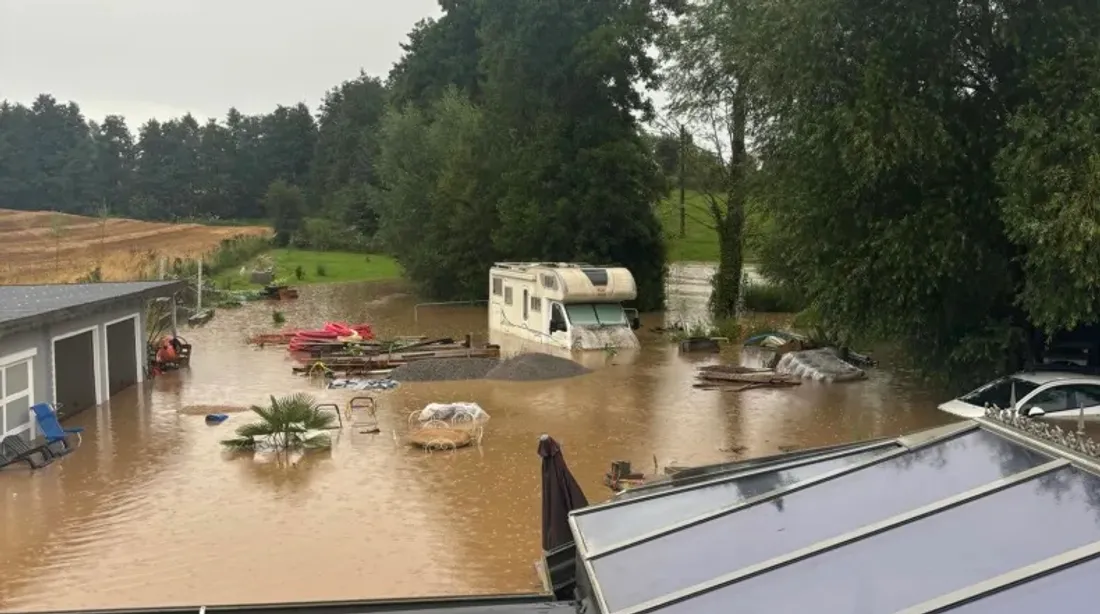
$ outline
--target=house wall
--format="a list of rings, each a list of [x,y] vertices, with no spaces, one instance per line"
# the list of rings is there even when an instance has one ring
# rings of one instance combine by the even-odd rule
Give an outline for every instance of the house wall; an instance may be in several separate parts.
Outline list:
[[[4,364],[5,358],[31,350],[36,351],[32,361],[33,396],[32,403],[54,403],[54,371],[53,348],[55,339],[87,329],[94,330],[95,353],[97,357],[94,365],[97,384],[97,399],[101,403],[109,397],[107,343],[106,325],[121,319],[136,315],[138,320],[137,341],[134,351],[138,353],[138,382],[144,379],[143,371],[146,361],[144,345],[146,339],[144,308],[142,299],[132,299],[114,303],[90,315],[49,324],[38,329],[0,337],[0,365]],[[60,415],[65,416],[65,409],[61,408]]]

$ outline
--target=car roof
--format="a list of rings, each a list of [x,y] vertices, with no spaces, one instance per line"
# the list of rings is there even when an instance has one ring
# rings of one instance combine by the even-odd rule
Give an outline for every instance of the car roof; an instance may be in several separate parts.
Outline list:
[[[1100,376],[1066,371],[1033,371],[1029,372],[1022,372],[1014,374],[1013,378],[1038,385],[1042,385],[1063,380],[1074,380],[1094,382],[1100,385]]]

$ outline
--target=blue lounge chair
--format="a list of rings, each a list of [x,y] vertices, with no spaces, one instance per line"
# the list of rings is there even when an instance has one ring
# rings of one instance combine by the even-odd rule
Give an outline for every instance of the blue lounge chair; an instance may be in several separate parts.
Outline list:
[[[62,428],[56,413],[50,405],[45,403],[35,404],[32,408],[37,424],[48,446],[57,443],[61,443],[63,448],[57,455],[64,455],[75,449],[69,442],[69,435],[77,435],[77,446],[82,442],[81,434],[84,430],[84,427]]]

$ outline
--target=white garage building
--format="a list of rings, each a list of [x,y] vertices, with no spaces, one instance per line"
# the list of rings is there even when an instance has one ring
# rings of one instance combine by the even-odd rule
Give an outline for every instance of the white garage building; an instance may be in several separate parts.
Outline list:
[[[0,286],[0,438],[16,433],[32,440],[36,434],[29,408],[36,403],[47,402],[56,405],[61,416],[68,416],[100,404],[116,393],[144,380],[146,359],[145,306],[150,299],[170,296],[183,287],[184,281]]]

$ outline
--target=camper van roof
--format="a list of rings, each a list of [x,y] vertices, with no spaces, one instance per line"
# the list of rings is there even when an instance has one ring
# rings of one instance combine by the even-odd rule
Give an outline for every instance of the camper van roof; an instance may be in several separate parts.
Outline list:
[[[505,269],[523,270],[535,268],[569,269],[592,268],[618,268],[613,265],[592,265],[588,263],[536,262],[500,262],[493,264],[494,268]]]

